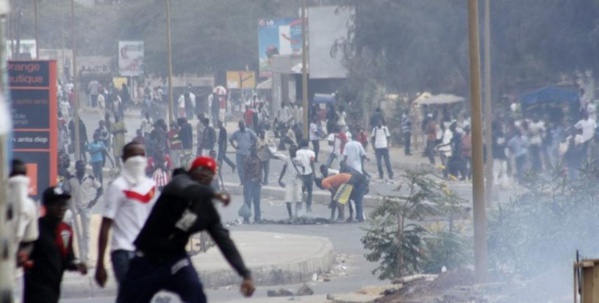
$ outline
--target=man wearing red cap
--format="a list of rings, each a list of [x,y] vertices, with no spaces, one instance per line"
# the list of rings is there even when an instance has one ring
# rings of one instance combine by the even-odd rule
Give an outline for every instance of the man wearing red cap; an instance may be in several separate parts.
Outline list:
[[[207,302],[197,273],[190,260],[185,248],[190,236],[206,229],[227,260],[242,278],[241,291],[244,296],[248,297],[252,295],[255,289],[253,280],[228,232],[223,226],[212,200],[221,200],[226,206],[230,201],[230,196],[226,193],[214,192],[210,186],[217,169],[217,165],[213,158],[199,157],[193,161],[189,170],[176,176],[164,189],[145,224],[134,243],[136,247],[136,255],[131,261],[129,269],[119,289],[117,303],[148,303],[157,292],[164,290],[178,294],[182,302],[195,303]]]

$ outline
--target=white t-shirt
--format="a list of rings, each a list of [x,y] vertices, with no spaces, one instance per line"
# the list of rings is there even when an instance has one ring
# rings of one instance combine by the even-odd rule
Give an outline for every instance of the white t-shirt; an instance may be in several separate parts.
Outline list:
[[[134,251],[135,248],[133,243],[144,225],[156,201],[157,197],[155,182],[148,178],[136,185],[128,182],[123,176],[120,176],[109,185],[104,197],[105,205],[103,216],[113,220],[113,228],[111,244],[112,251],[121,250]]]
[[[307,175],[312,174],[312,172],[311,163],[314,162],[315,156],[315,152],[309,149],[302,148],[297,151],[296,157],[296,161],[295,163],[299,172],[303,175]]]
[[[320,140],[320,138],[318,132],[318,124],[313,122],[311,122],[309,126],[309,138],[311,141]]]
[[[347,156],[347,162],[346,160],[348,166],[353,168],[359,172],[363,172],[362,165],[362,159],[366,154],[364,149],[361,143],[357,141],[349,141],[345,146],[343,153],[344,156]]]
[[[545,130],[545,125],[543,121],[539,120],[540,121],[534,122],[534,121],[529,123],[529,131],[531,135],[530,140],[530,144],[533,145],[541,145],[542,141],[542,134]]]
[[[299,181],[301,179],[297,178],[297,174],[301,174],[302,170],[300,161],[296,158],[292,158],[290,157],[286,159],[285,160],[285,165],[287,166],[286,171],[284,178],[287,184]],[[297,171],[296,169],[297,166]]]
[[[382,126],[381,128],[377,127],[373,128],[372,133],[371,131],[372,136],[375,140],[374,141],[374,148],[388,148],[388,139],[390,136],[389,130],[386,126]]]
[[[38,218],[39,218],[37,205],[28,195],[30,181],[28,177],[24,176],[14,176],[8,179],[8,193],[7,197],[12,200],[12,202],[18,213],[17,221],[18,225],[16,231],[15,243],[17,244],[16,248],[20,242],[32,242],[37,240],[39,234],[38,227]]]
[[[343,111],[338,114],[338,118],[337,125],[342,126],[346,126],[346,117],[347,115],[345,111]]]
[[[592,139],[594,135],[595,129],[597,127],[596,122],[592,119],[590,118],[586,120],[582,120],[578,121],[575,125],[575,128],[580,129],[582,129],[582,136],[583,142],[587,142],[588,140]]]

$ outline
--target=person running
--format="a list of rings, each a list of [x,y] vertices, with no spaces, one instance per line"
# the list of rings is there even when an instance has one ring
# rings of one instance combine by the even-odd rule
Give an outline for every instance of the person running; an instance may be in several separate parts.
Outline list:
[[[218,121],[218,124],[217,122],[219,132],[218,137],[217,143],[218,147],[217,161],[221,162],[222,163],[223,161],[229,165],[235,173],[236,166],[234,162],[227,157],[226,153],[227,151],[227,131],[222,121]]]
[[[199,157],[193,161],[189,170],[176,176],[165,188],[141,231],[134,242],[136,252],[119,290],[117,303],[148,303],[155,294],[162,290],[166,290],[178,294],[182,302],[195,303],[207,302],[201,282],[185,248],[191,235],[204,230],[208,232],[227,260],[242,278],[241,291],[244,296],[250,297],[255,289],[253,280],[228,232],[223,226],[218,213],[212,201],[219,200],[225,205],[229,205],[230,197],[227,193],[213,191],[210,186],[217,170],[217,165],[213,158]]]
[[[105,205],[98,239],[98,257],[96,266],[95,281],[103,288],[107,280],[104,257],[107,246],[109,231],[113,228],[111,246],[111,259],[116,280],[120,283],[127,271],[130,259],[134,256],[135,247],[133,243],[151,211],[156,199],[155,195],[156,187],[155,182],[146,176],[147,160],[144,145],[132,142],[124,146],[122,153],[123,169],[119,177],[113,181],[107,189],[104,197]]]
[[[39,230],[39,237],[34,243],[34,247],[30,257],[33,265],[25,271],[24,303],[54,303],[59,301],[63,274],[67,270],[80,272],[83,276],[88,273],[85,264],[75,262],[75,257],[72,244],[73,232],[70,226],[62,221],[67,209],[67,203],[72,196],[59,187],[50,187],[43,192],[42,202],[46,209],[45,215],[38,220]]]

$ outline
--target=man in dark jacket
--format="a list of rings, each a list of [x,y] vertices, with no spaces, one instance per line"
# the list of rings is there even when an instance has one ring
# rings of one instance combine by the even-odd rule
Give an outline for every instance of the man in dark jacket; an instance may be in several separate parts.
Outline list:
[[[219,133],[217,142],[218,146],[218,153],[217,158],[218,162],[222,163],[223,161],[229,165],[232,169],[234,173],[236,167],[235,163],[227,157],[226,153],[228,144],[227,131],[222,121],[218,121],[217,126],[218,124]]]
[[[206,229],[227,260],[242,278],[241,291],[246,297],[251,296],[255,289],[251,274],[245,265],[227,230],[223,226],[212,200],[221,200],[226,206],[230,201],[230,196],[226,193],[215,193],[210,186],[217,169],[214,159],[207,157],[198,157],[193,161],[189,170],[176,176],[164,189],[145,224],[134,243],[136,247],[136,256],[131,261],[129,269],[123,282],[120,286],[117,303],[148,303],[156,293],[163,289],[178,294],[182,302],[205,303],[206,299],[201,283],[185,249],[190,236]]]
[[[46,212],[45,216],[39,219],[39,237],[34,243],[34,247],[30,257],[33,265],[25,271],[24,303],[51,303],[58,302],[60,297],[60,287],[64,271],[67,270],[78,271],[82,274],[87,274],[87,267],[83,264],[75,263],[75,259],[72,246],[73,232],[70,226],[62,221],[67,208],[67,203],[72,196],[58,187],[50,187],[44,191],[42,201],[46,208]]]
[[[214,149],[216,141],[216,133],[214,127],[210,126],[208,118],[204,118],[202,121],[204,128],[201,138],[201,142],[199,142],[198,155],[203,156],[208,156],[210,151]]]

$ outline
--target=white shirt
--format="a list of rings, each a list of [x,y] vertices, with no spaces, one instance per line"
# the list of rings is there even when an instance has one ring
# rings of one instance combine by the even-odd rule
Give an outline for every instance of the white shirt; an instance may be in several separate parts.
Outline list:
[[[105,207],[103,214],[104,217],[113,220],[113,228],[111,244],[112,251],[121,250],[134,251],[135,248],[133,243],[144,225],[156,201],[157,197],[155,182],[148,178],[136,185],[131,184],[121,175],[109,185],[104,197]]]
[[[8,183],[8,197],[15,207],[16,212],[18,215],[15,222],[17,224],[15,242],[17,245],[21,242],[32,242],[37,240],[39,234],[38,227],[38,209],[36,204],[28,195],[30,181],[28,177],[19,175],[9,178]]]
[[[531,145],[541,145],[542,141],[542,134],[545,130],[545,125],[543,121],[540,120],[536,122],[530,122],[529,125],[529,131],[531,135],[530,142]]]
[[[61,101],[60,104],[60,111],[62,115],[62,117],[66,118],[70,116],[70,106],[69,102],[65,101]]]
[[[339,113],[338,118],[337,125],[342,126],[346,126],[346,117],[347,115],[345,111],[343,111]]]
[[[297,161],[295,163],[299,172],[303,175],[307,175],[312,174],[311,162],[312,163],[313,163],[316,157],[314,151],[310,150],[311,149],[302,148],[297,151],[296,158]]]
[[[337,156],[340,156],[341,145],[341,141],[339,137],[338,133],[330,133],[327,140],[328,142],[332,142],[332,146],[333,148],[331,151],[331,153]]]
[[[318,132],[318,126],[316,123],[312,122],[309,126],[309,138],[311,141],[320,140],[320,138]]]
[[[359,172],[363,172],[362,165],[362,159],[366,154],[364,148],[360,142],[354,140],[347,143],[345,146],[343,153],[344,156],[347,156],[347,160],[346,162],[348,166],[353,168]]]
[[[575,128],[580,129],[582,129],[582,136],[583,142],[586,142],[592,139],[594,135],[595,130],[597,126],[595,121],[590,118],[586,120],[582,120],[578,121],[575,125]]]
[[[284,177],[287,184],[293,183],[299,181],[297,180],[301,180],[296,176],[299,174],[301,175],[301,164],[299,159],[290,157],[285,160],[286,170],[286,172]]]
[[[92,177],[87,174],[85,174],[80,182],[76,176],[71,177],[65,184],[65,189],[70,192],[72,196],[72,200],[77,208],[84,208],[88,206],[90,202],[92,202],[96,196],[98,190],[101,186],[100,182],[96,179]]]
[[[389,130],[386,126],[382,126],[381,128],[377,127],[373,128],[372,133],[371,131],[372,136],[374,139],[374,148],[380,149],[381,148],[388,148],[388,139],[390,136]]]

